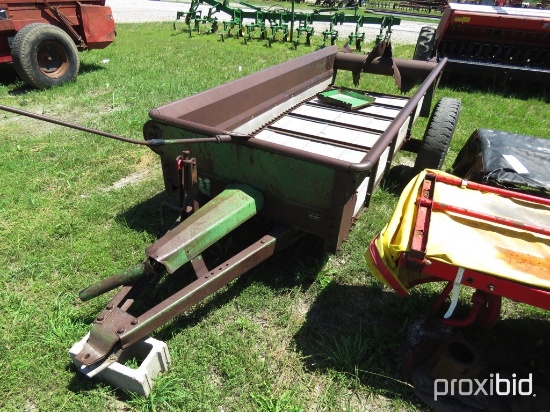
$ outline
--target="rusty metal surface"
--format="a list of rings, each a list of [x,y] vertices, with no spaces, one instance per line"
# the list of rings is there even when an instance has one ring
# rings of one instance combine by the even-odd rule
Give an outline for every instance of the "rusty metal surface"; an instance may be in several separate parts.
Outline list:
[[[382,58],[376,59],[368,65],[363,65],[365,57],[353,55],[349,53],[338,53],[334,61],[334,68],[353,71],[361,68],[366,72],[389,75],[393,73],[394,60],[402,75],[414,79],[425,79],[421,86],[371,151],[365,161],[357,164],[329,158],[289,147],[285,147],[256,139],[250,139],[245,144],[250,147],[265,150],[292,158],[301,159],[324,165],[339,170],[347,170],[352,172],[369,170],[385,148],[390,144],[391,138],[416,108],[421,99],[434,88],[445,65],[446,58],[437,64],[424,62]],[[222,108],[219,116],[211,116],[212,104],[219,108],[217,96],[236,97],[244,91],[240,88],[246,86],[248,76],[239,80],[179,101],[151,110],[149,114],[157,123],[160,129],[165,130],[169,127],[206,136],[214,134],[228,133],[220,128],[220,124],[227,125],[231,124],[235,126],[243,123],[246,119],[239,114],[237,119],[228,119],[231,113]],[[275,102],[272,98],[265,102],[259,102],[266,97],[249,94],[245,100],[255,107],[254,113],[247,113],[247,117],[256,116],[268,108],[273,107]],[[268,81],[269,74],[263,71],[261,76],[254,80]],[[239,111],[238,105],[233,104],[232,111]],[[162,149],[157,151],[162,156],[168,153]],[[300,90],[306,89],[312,84],[308,82]],[[204,124],[198,123],[202,119],[206,119]],[[277,97],[286,96],[288,91]],[[271,83],[271,87],[280,87]]]
[[[91,327],[90,334],[90,338],[85,344],[81,352],[75,358],[85,364],[90,364],[102,359],[113,350],[119,339],[119,337],[125,330],[125,326],[119,326],[133,321],[134,317],[117,307],[115,307],[110,313],[109,317],[98,316]]]
[[[141,277],[148,273],[147,271],[148,267],[144,262],[118,274],[105,279],[84,289],[79,292],[79,297],[82,301],[86,301],[105,293],[125,284],[127,284]]]
[[[219,130],[231,130],[255,117],[269,109],[308,89],[312,86],[332,77],[332,67],[338,47],[332,46],[300,57],[285,63],[280,64],[195,95],[173,102],[150,111],[150,117],[159,122],[167,122],[180,128],[200,131],[211,135],[207,128],[213,128]],[[212,110],[214,104],[216,108],[214,117]]]
[[[91,329],[89,338],[81,352],[75,358],[86,366],[98,363],[117,350],[127,348],[170,320],[252,268],[279,251],[287,247],[302,237],[304,233],[285,226],[279,226],[225,262],[206,271],[202,268],[197,274],[197,279],[181,289],[170,297],[138,316],[132,316],[127,311],[138,297],[142,290],[135,290],[130,286],[124,286],[121,290],[106,306],[105,310],[98,315]]]
[[[126,347],[157,328],[178,314],[215,292],[228,283],[254,267],[277,252],[284,249],[305,235],[305,234],[285,226],[279,226],[244,250],[218,266],[211,269],[205,276],[198,279],[192,284],[182,289],[156,307],[151,309],[142,315],[138,317],[139,335],[129,333],[121,336],[122,348]]]
[[[357,179],[350,180],[350,174],[343,172],[336,172],[335,183],[331,198],[331,204],[330,208],[331,212],[328,223],[328,231],[324,238],[324,249],[330,253],[335,253],[340,248],[342,243],[347,236],[353,223],[354,208],[357,200]]]
[[[71,22],[63,13],[58,7],[52,5],[46,0],[42,0],[42,2],[51,12],[58,20],[69,34],[77,44],[78,48],[85,48],[86,44],[83,39],[81,35],[74,29]]]
[[[94,321],[88,341],[76,359],[86,365],[94,365],[128,347],[239,276],[309,232],[324,237],[326,251],[335,252],[348,235],[361,202],[367,201],[382,175],[377,170],[386,170],[399,142],[405,138],[423,99],[434,87],[445,64],[414,63],[417,72],[428,76],[415,95],[409,99],[399,96],[379,95],[378,107],[350,112],[322,103],[309,90],[330,84],[336,62],[336,48],[326,49],[151,111],[152,121],[143,126],[146,142],[162,139],[175,144],[149,146],[161,156],[167,187],[173,186],[180,189],[181,223],[145,250],[148,257],[143,270],[134,277],[136,270],[100,283],[92,294],[129,280]],[[202,257],[207,248],[258,211],[281,225],[223,263],[210,269]],[[158,279],[165,270],[170,277],[185,264],[194,274],[194,278],[177,292],[139,315],[131,315],[128,311],[153,279]],[[241,126],[281,104],[274,116],[254,131],[230,140],[232,144],[218,145],[205,144],[205,138],[232,134],[227,131]],[[368,69],[393,72],[398,64],[393,60],[375,59],[368,64],[343,55],[340,70]],[[195,202],[200,181],[208,181],[208,195],[215,198],[200,209]],[[221,196],[231,187],[251,187],[253,200]],[[287,146],[276,140],[268,142],[270,134],[302,142],[311,148]],[[342,138],[344,128],[351,138],[357,133],[357,141]],[[219,109],[219,116],[212,116],[212,105]],[[246,102],[244,107],[234,104],[238,100]],[[191,193],[191,204],[187,200],[187,190]],[[231,214],[243,208],[245,214]],[[197,173],[195,159],[202,168]]]
[[[304,152],[309,145],[326,159],[340,152],[344,155],[358,156],[359,161],[364,157],[378,138],[407,101],[406,98],[371,93],[375,99],[372,105],[362,109],[351,111],[325,103],[316,97],[304,101],[274,119],[269,123],[252,133],[255,137],[250,143],[260,140],[265,136],[271,142],[285,144],[285,150]],[[314,212],[310,211],[302,220],[315,220],[317,224],[323,224],[323,231],[321,235],[325,240],[325,249],[332,253],[336,252],[347,235],[353,222],[358,197],[356,192],[360,183],[369,176],[366,172],[360,177],[348,173],[346,169],[336,171],[334,180],[330,184],[331,189],[327,197],[331,199],[324,211]],[[371,179],[367,197],[371,194],[376,179]],[[304,223],[294,221],[300,228]],[[288,217],[283,217],[285,223],[289,224]],[[394,156],[392,150],[388,157]],[[377,103],[376,97],[381,98]]]
[[[41,0],[3,0],[2,5],[8,9],[16,31],[20,30],[24,26],[31,23],[46,22],[50,24],[59,25],[59,21],[53,13],[47,10],[47,6]],[[77,15],[77,0],[50,0],[49,3],[56,8],[66,17],[70,24],[76,27],[80,24]],[[80,0],[78,3],[104,6],[106,1],[100,0]]]
[[[180,180],[180,204],[179,206],[181,210],[180,219],[183,220],[198,210],[200,206],[198,199],[199,194],[197,165],[195,158],[190,158],[190,151],[186,151],[176,159]]]
[[[332,127],[381,134],[373,146],[342,142],[333,136],[320,136],[279,127],[273,122],[286,117],[304,121],[323,122],[324,114],[336,109],[324,106],[314,99],[301,102],[278,116],[261,130],[267,130],[271,127],[273,131],[318,144],[327,144],[328,149],[358,150],[361,162],[338,159],[323,153],[283,145],[224,130],[210,125],[167,116],[176,113],[203,113],[212,103],[220,87],[153,110],[156,122],[147,122],[144,127],[145,143],[160,155],[167,189],[180,188],[182,177],[174,166],[182,148],[189,148],[201,155],[200,159],[205,176],[210,176],[223,186],[232,181],[248,183],[257,188],[271,201],[264,214],[276,220],[332,240],[326,250],[333,250],[340,245],[342,236],[331,226],[333,219],[340,223],[345,206],[356,189],[357,174],[363,173],[362,180],[370,171],[378,169],[377,163],[381,155],[390,147],[390,155],[382,167],[386,170],[396,148],[396,136],[407,121],[409,133],[413,115],[421,99],[433,89],[445,62],[437,64],[414,61],[403,65],[394,59],[375,59],[367,65],[363,58],[347,53],[336,53],[336,48],[328,48],[276,67],[274,73],[270,69],[251,76],[256,80],[249,82],[247,77],[231,83],[223,93],[228,97],[235,97],[236,86],[265,82],[272,85],[269,73],[289,77],[288,73],[299,73],[298,78],[291,78],[291,89],[270,95],[269,106],[284,96],[306,90],[312,85],[310,77],[304,84],[298,83],[313,73],[315,82],[325,81],[337,66],[341,70],[381,70],[388,75],[397,66],[420,77],[430,73],[417,92],[390,123],[385,131],[372,129],[354,120],[352,125],[332,121]],[[134,143],[133,140],[1,106],[5,110],[26,115],[81,130]],[[336,187],[335,173],[349,173],[338,185],[342,185],[345,194],[336,207],[329,205],[332,188]],[[321,114],[313,117],[295,112],[305,106],[313,106]],[[203,144],[209,142],[233,142],[222,151]],[[375,180],[369,181],[366,204],[380,176]],[[308,177],[302,185],[294,184],[296,174],[301,178]],[[279,213],[284,207],[295,212],[291,214]],[[200,104],[197,110],[188,107],[192,102]],[[235,123],[232,119],[224,118],[221,123]],[[346,229],[349,220],[346,216],[342,223]],[[249,93],[257,90],[253,87],[247,89]],[[352,115],[362,117],[361,112]],[[318,188],[316,182],[324,182]],[[197,210],[194,202],[191,210]]]
[[[105,308],[95,319],[90,331],[90,337],[84,345],[80,353],[76,355],[75,359],[85,365],[92,365],[104,359],[112,352],[120,349],[120,336],[123,332],[136,324],[136,318],[128,314],[126,311],[133,302],[133,298],[140,292],[131,282],[128,285],[124,285],[105,307]]]
[[[149,114],[152,119],[161,124],[171,125],[181,129],[206,135],[222,134],[240,125],[316,84],[333,76],[333,69],[353,71],[361,70],[365,72],[382,75],[393,75],[394,60],[402,77],[415,81],[423,80],[435,68],[435,63],[399,59],[377,58],[365,66],[364,56],[347,53],[337,53],[336,45],[321,50],[273,67],[206,91],[151,110]],[[212,106],[216,106],[216,116],[212,115]]]
[[[299,86],[300,79],[291,79],[292,91],[300,92],[298,100],[291,92],[278,89],[265,96],[254,95],[258,81],[274,86],[267,70],[238,80],[211,90],[163,106],[150,112],[151,120],[144,129],[145,139],[193,139],[227,132],[221,126],[234,125],[254,136],[235,145],[218,146],[194,145],[177,145],[152,148],[161,158],[166,189],[172,190],[179,185],[174,159],[179,155],[178,150],[190,149],[201,165],[199,176],[207,179],[213,187],[222,188],[232,181],[247,183],[261,191],[267,201],[261,215],[325,238],[327,251],[335,252],[349,231],[354,217],[361,208],[358,202],[352,210],[348,209],[354,202],[349,200],[369,173],[377,178],[370,179],[368,189],[362,189],[359,201],[367,205],[374,189],[389,166],[395,152],[401,148],[402,140],[410,139],[410,130],[420,107],[429,109],[430,99],[447,60],[437,63],[402,60],[382,57],[365,64],[365,56],[341,53],[333,49],[311,53],[307,58],[290,61],[278,68],[278,73],[306,72],[312,70],[317,74],[323,70],[332,73],[337,70],[372,72],[376,74],[392,75],[397,67],[405,81],[425,80],[411,98],[372,93],[380,100],[399,99],[404,103],[392,108],[397,112],[388,117],[358,112],[352,113],[339,112],[344,122],[333,118],[340,109],[326,105],[316,99],[316,91],[309,92],[312,82]],[[220,109],[221,117],[212,116],[212,110],[218,112],[220,95],[232,101],[245,101],[256,106],[243,117],[231,118],[235,113]],[[344,141],[341,135],[343,131],[375,136],[371,141]],[[354,160],[334,156],[335,151],[354,151]],[[311,150],[282,142],[286,139],[311,145]],[[294,96],[291,102],[274,107],[280,96]],[[263,119],[266,111],[271,117],[262,122],[243,123],[250,117]],[[321,126],[335,131],[323,134],[316,132]],[[384,125],[372,128],[368,123],[375,121]],[[277,138],[265,138],[265,133],[273,133]],[[337,203],[331,199],[341,190]],[[330,57],[334,57],[332,66],[326,67]],[[326,75],[319,75],[316,82],[326,79]],[[198,123],[204,118],[208,118],[203,125]],[[383,156],[383,165],[376,164]]]
[[[407,61],[405,66],[415,76],[424,77],[424,81],[419,88],[417,92],[413,95],[373,146],[368,151],[364,160],[357,163],[340,161],[336,159],[330,159],[325,156],[319,156],[314,153],[309,153],[289,147],[283,148],[279,145],[273,145],[268,142],[259,142],[257,138],[249,140],[247,144],[253,147],[264,147],[269,150],[284,153],[290,157],[307,158],[314,162],[321,162],[338,170],[345,170],[351,172],[363,172],[372,169],[386,148],[390,145],[392,140],[400,129],[415,111],[422,98],[434,88],[446,64],[446,58],[437,64],[414,61]],[[339,53],[334,66],[346,70],[355,70],[359,67],[363,67],[363,70],[368,71],[375,67],[377,71],[380,70],[386,74],[390,73],[392,66],[391,59],[375,59],[373,65],[363,66],[364,57],[343,53]]]
[[[115,40],[116,34],[114,18],[110,7],[78,3],[80,18],[84,28],[83,32],[85,39],[86,46],[91,49],[102,49],[108,46]]]
[[[362,163],[350,165],[350,171],[363,171],[371,169],[378,160],[386,148],[390,144],[393,137],[397,131],[405,122],[416,108],[420,101],[429,90],[434,88],[444,69],[447,59],[444,58],[438,63],[426,78],[416,92],[410,99],[406,105],[385,132],[381,135],[379,140],[375,144],[369,152]]]
[[[78,43],[81,49],[87,46],[81,36],[107,36],[97,45],[101,48],[105,47],[113,41],[114,37],[110,40],[111,36],[115,35],[111,9],[106,5],[104,0],[52,0],[44,1],[6,0],[1,4],[9,11],[10,25],[1,27],[2,35],[13,35],[27,25],[33,23],[45,23],[55,25],[67,31]],[[81,14],[81,7],[87,8],[87,13],[94,19],[108,20],[100,26],[95,24],[91,30],[104,30],[104,33],[90,33],[90,27],[82,27],[84,23],[80,20]],[[0,47],[0,53],[5,52],[3,43]],[[93,42],[88,48],[96,48]]]
[[[365,60],[365,55],[349,53],[338,53],[334,63],[334,69],[352,71],[362,71],[366,73],[391,76],[393,75],[393,61],[403,77],[416,81],[423,81],[438,63],[403,59],[383,57],[375,58],[369,64],[364,64]]]

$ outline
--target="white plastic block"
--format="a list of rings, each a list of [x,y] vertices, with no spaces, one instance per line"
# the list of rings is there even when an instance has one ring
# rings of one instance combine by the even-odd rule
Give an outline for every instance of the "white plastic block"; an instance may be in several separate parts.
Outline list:
[[[72,346],[69,352],[74,364],[80,372],[90,378],[96,377],[106,381],[112,385],[121,389],[140,395],[147,397],[153,388],[153,381],[159,373],[167,371],[171,361],[168,349],[166,343],[149,337],[144,338],[123,351],[118,361],[110,364],[106,363],[97,365],[87,366],[76,360],[75,358],[88,340],[89,333],[83,339]],[[133,358],[142,362],[137,369],[124,365],[124,362]]]

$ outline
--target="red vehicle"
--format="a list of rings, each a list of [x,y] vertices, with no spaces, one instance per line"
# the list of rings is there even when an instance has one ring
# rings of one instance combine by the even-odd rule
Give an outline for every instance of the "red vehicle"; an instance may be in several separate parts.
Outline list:
[[[105,6],[105,0],[56,0],[50,2],[46,0],[0,0],[0,63],[12,63],[21,79],[31,86],[42,89],[74,80],[78,74],[80,63],[78,51],[104,48],[113,42],[116,35],[114,21],[110,7]]]
[[[448,62],[445,70],[447,75],[468,74],[476,76],[483,75],[498,77],[511,78],[543,83],[550,83],[550,11],[526,8],[490,6],[449,3],[437,28],[425,27],[421,29],[413,59],[420,60],[448,57]]]

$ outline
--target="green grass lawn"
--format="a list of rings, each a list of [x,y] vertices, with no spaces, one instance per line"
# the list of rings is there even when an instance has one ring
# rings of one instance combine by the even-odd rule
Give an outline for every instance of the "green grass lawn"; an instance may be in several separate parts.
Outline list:
[[[317,239],[309,238],[256,268],[154,333],[154,337],[167,342],[172,359],[171,370],[157,379],[152,395],[145,400],[80,375],[69,360],[68,349],[83,337],[111,294],[83,303],[78,300],[78,290],[144,260],[144,249],[164,232],[158,208],[165,198],[159,160],[147,149],[2,112],[0,118],[0,234],[2,241],[0,287],[0,409],[8,411],[121,411],[125,410],[240,411],[303,411],[428,410],[416,397],[402,373],[404,346],[409,326],[421,317],[436,298],[440,285],[424,285],[403,300],[371,277],[362,257],[368,243],[388,220],[398,199],[389,183],[381,187],[338,254],[326,255]],[[149,109],[204,90],[314,50],[322,40],[317,38],[310,47],[277,43],[268,49],[263,42],[251,41],[244,45],[234,37],[220,43],[217,35],[192,37],[172,31],[170,23],[118,25],[116,41],[107,49],[82,53],[81,72],[76,82],[43,92],[26,88],[8,67],[0,67],[0,103],[140,140]],[[445,167],[449,168],[456,154],[476,127],[491,128],[549,138],[548,101],[541,97],[527,97],[503,87],[494,89],[441,86],[436,95],[462,99],[462,114]],[[534,374],[535,384],[550,387],[550,318],[547,312],[506,300],[500,322],[489,333],[471,328],[463,332],[495,366],[519,365]],[[414,45],[396,47],[398,57],[410,58]],[[391,81],[372,85],[398,93]],[[421,120],[412,131],[421,137],[427,121]],[[134,177],[133,184],[115,185],[127,177]],[[364,74],[363,86],[374,80]]]

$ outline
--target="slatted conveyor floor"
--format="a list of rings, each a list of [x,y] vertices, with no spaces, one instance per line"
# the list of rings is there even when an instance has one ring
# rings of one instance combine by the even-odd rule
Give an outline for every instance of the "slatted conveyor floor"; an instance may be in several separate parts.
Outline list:
[[[354,163],[360,162],[379,137],[388,127],[409,100],[407,98],[369,93],[375,100],[371,105],[361,109],[352,111],[325,103],[315,97],[304,102],[268,124],[255,133],[256,138],[293,148]]]

